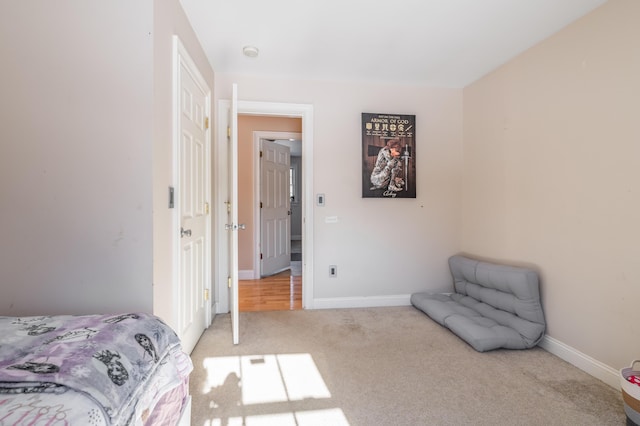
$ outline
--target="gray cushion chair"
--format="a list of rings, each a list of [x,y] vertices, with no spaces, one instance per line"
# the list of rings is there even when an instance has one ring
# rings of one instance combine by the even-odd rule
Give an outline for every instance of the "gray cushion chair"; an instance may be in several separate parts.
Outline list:
[[[416,293],[411,296],[411,304],[437,322],[450,330],[480,352],[501,348],[512,349],[526,349],[536,346],[543,337],[546,325],[540,298],[538,273],[533,270],[481,261],[458,255],[449,258],[449,266],[454,280],[454,293]]]

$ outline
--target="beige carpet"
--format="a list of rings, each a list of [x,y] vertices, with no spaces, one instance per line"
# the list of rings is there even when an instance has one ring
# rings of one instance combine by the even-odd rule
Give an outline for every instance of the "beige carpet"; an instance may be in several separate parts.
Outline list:
[[[192,410],[192,426],[258,425],[352,425],[625,425],[625,418],[620,392],[539,348],[523,351],[502,350],[480,353],[412,307],[241,313],[240,345],[232,346],[229,315],[218,315],[192,353],[195,369],[191,376]]]

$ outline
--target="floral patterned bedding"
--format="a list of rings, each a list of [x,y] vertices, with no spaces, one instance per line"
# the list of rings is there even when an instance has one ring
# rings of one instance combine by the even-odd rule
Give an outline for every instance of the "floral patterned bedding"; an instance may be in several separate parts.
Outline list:
[[[173,331],[157,317],[141,313],[129,313],[118,315],[16,317],[0,317],[0,425],[143,425],[162,395],[181,386],[186,391],[192,365],[188,356],[182,352],[179,339]]]

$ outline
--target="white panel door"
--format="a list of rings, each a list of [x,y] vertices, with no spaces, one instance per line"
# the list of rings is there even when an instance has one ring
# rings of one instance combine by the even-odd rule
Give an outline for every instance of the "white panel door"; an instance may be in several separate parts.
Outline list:
[[[208,314],[206,297],[210,275],[209,249],[210,245],[209,226],[209,182],[210,170],[207,117],[209,98],[208,89],[203,85],[190,60],[185,60],[186,51],[179,51],[178,81],[178,112],[177,123],[179,135],[178,152],[178,184],[177,197],[180,231],[179,241],[180,255],[178,268],[179,282],[179,332],[185,352],[190,353],[206,327]]]
[[[261,238],[261,276],[268,276],[277,273],[290,267],[290,226],[291,222],[290,197],[290,147],[266,140],[262,140],[262,155],[260,164],[261,170]]]

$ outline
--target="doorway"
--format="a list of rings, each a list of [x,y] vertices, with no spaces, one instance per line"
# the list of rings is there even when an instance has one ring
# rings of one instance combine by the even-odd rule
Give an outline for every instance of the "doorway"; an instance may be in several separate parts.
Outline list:
[[[293,261],[302,261],[303,210],[305,191],[303,191],[303,173],[302,134],[298,132],[284,131],[259,131],[252,131],[253,143],[253,150],[251,154],[254,160],[251,171],[253,175],[253,190],[254,198],[252,204],[254,225],[253,243],[255,248],[253,252],[253,265],[250,271],[240,271],[240,279],[256,279],[269,274],[264,272],[261,266],[262,260],[260,256],[262,252],[262,234],[264,230],[262,211],[260,203],[264,201],[262,194],[266,180],[262,176],[264,159],[261,155],[265,141],[275,143],[289,148],[288,173],[290,180],[289,187],[286,191],[290,210],[289,233],[288,241],[290,245],[287,249],[288,255],[295,253]],[[295,264],[299,269],[302,264]]]
[[[302,119],[302,135],[303,167],[301,190],[302,194],[302,223],[303,249],[301,266],[305,279],[302,289],[302,303],[303,309],[313,309],[313,187],[312,183],[313,169],[312,153],[313,149],[313,106],[308,104],[297,104],[245,101],[239,100],[237,104],[237,114],[243,115],[281,117],[296,117]],[[214,195],[216,200],[216,253],[215,260],[217,268],[216,278],[215,311],[219,313],[231,312],[230,297],[229,277],[240,272],[229,270],[227,261],[229,254],[226,248],[228,234],[224,230],[228,206],[226,202],[229,198],[228,181],[227,145],[229,124],[232,118],[230,101],[220,100],[217,118],[218,138],[217,151],[218,167],[217,191]]]
[[[254,151],[246,155],[254,158],[252,164],[239,165],[239,173],[245,176],[253,175],[253,199],[250,205],[247,199],[239,205],[239,221],[253,220],[252,226],[247,226],[250,235],[243,235],[244,241],[239,243],[239,255],[245,267],[250,266],[249,270],[239,268],[239,311],[288,310],[302,309],[302,250],[303,246],[302,213],[304,202],[304,192],[302,188],[303,167],[301,122],[300,118],[282,117],[244,117],[240,115],[238,133],[245,139],[252,137],[251,146]],[[286,128],[294,131],[270,131],[254,130],[261,128]],[[248,139],[239,143],[248,145]],[[249,208],[254,215],[248,215]]]

